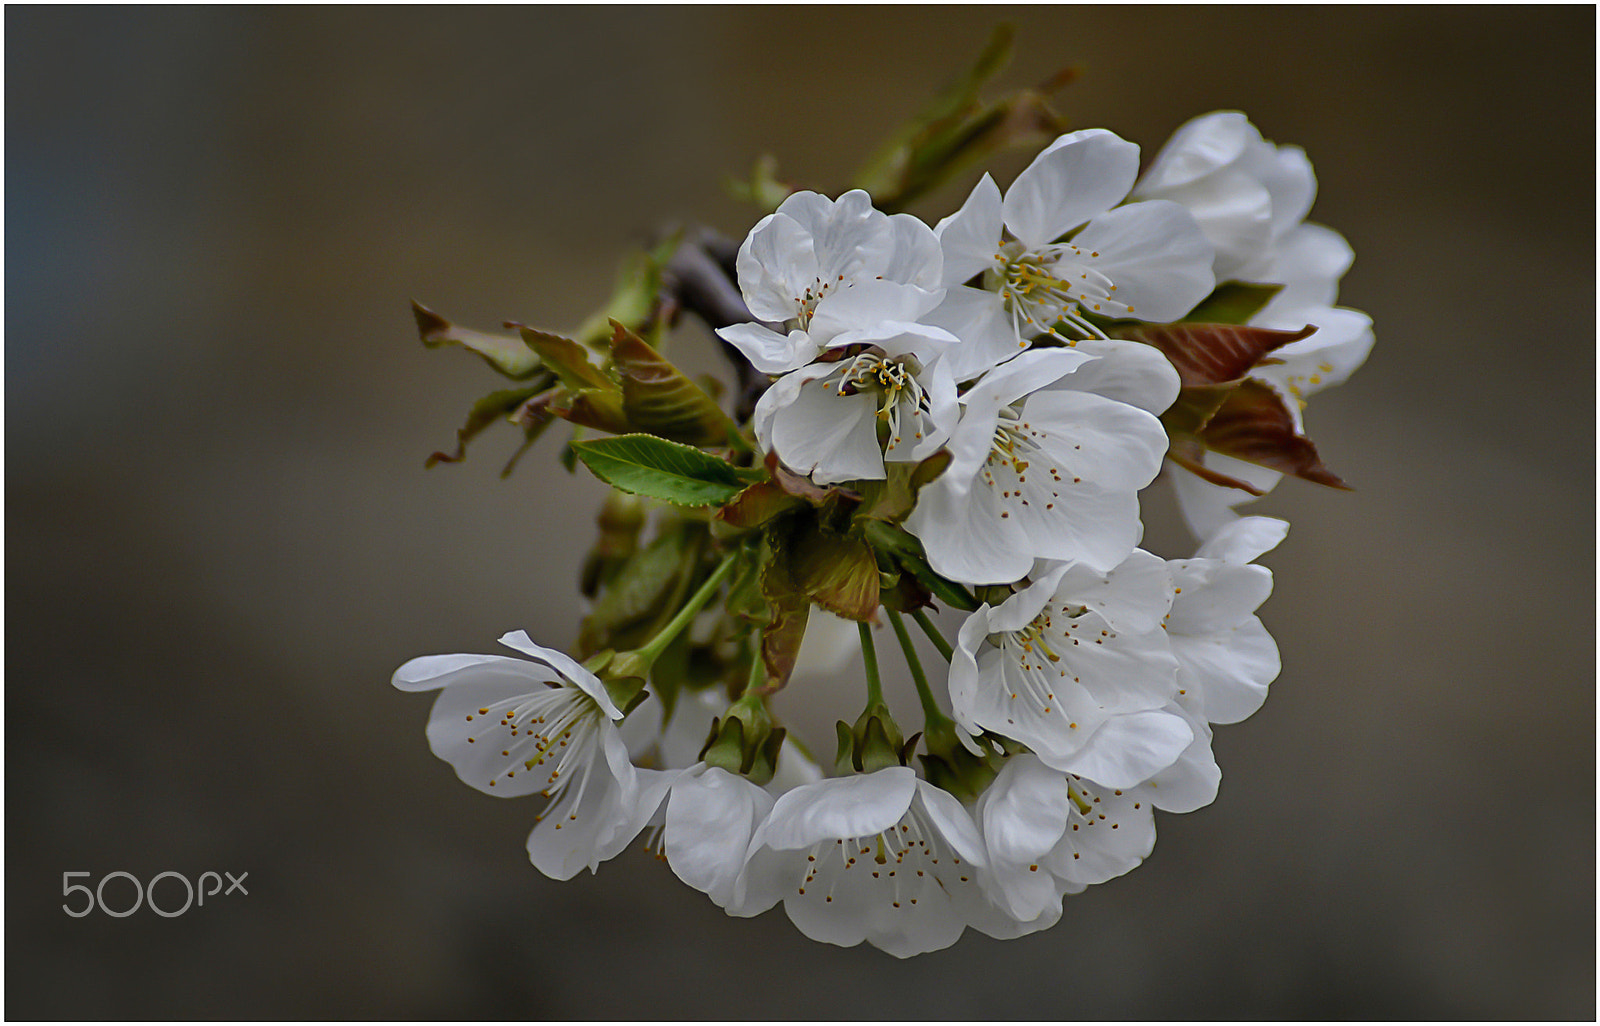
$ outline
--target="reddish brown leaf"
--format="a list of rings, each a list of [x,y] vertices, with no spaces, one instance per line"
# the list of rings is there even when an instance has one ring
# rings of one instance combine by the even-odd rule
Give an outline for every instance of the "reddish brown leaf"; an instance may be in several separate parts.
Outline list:
[[[1248,379],[1232,391],[1197,435],[1206,447],[1223,454],[1331,487],[1345,489],[1349,487],[1323,464],[1311,440],[1296,432],[1293,417],[1280,395],[1267,384]]]
[[[1189,387],[1221,384],[1242,378],[1265,357],[1277,348],[1307,337],[1317,330],[1313,325],[1297,331],[1283,331],[1238,325],[1174,323],[1118,327],[1118,337],[1151,345],[1163,352],[1178,372],[1182,386]]]

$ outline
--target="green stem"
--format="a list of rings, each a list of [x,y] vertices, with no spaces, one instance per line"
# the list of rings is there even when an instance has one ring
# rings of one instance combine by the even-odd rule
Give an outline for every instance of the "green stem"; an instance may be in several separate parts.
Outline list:
[[[765,662],[763,656],[760,631],[756,630],[751,633],[752,649],[751,667],[748,674],[746,686],[740,698],[753,694],[758,694],[760,689],[765,683]]]
[[[945,640],[924,610],[918,609],[912,614],[919,626],[947,662],[952,661],[953,649]]]
[[[663,650],[687,627],[733,571],[737,558],[737,553],[730,553],[688,601],[648,644],[636,650],[634,654],[648,665],[653,663]]]
[[[867,707],[884,704],[878,665],[871,629],[867,623],[861,622],[858,626],[867,680]]]
[[[936,725],[943,725],[951,722],[939,707],[932,693],[925,673],[901,614],[897,611],[885,609],[903,652],[921,701],[925,722],[925,732],[931,733]]]

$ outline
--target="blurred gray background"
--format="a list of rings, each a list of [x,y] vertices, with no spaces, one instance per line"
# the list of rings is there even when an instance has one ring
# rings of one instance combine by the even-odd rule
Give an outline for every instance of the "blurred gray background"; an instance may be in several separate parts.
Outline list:
[[[1594,12],[1591,8],[1027,8],[520,10],[6,9],[6,1014],[34,1017],[1263,1017],[1594,1017]],[[485,651],[509,628],[564,646],[576,630],[575,574],[601,488],[556,467],[554,432],[507,483],[496,477],[511,432],[485,436],[464,465],[422,470],[494,377],[473,359],[416,344],[409,297],[480,328],[508,319],[569,331],[606,297],[616,261],[673,217],[741,234],[756,216],[720,187],[769,149],[790,178],[835,191],[874,144],[971,58],[998,18],[1015,17],[1020,51],[1001,86],[1031,85],[1069,62],[1086,70],[1057,103],[1077,126],[1108,126],[1152,151],[1185,119],[1216,108],[1244,109],[1271,139],[1305,147],[1323,185],[1313,218],[1341,229],[1358,253],[1341,300],[1373,314],[1379,345],[1355,380],[1312,401],[1308,426],[1354,494],[1287,481],[1260,509],[1293,521],[1264,614],[1286,664],[1262,713],[1218,734],[1222,795],[1198,814],[1162,817],[1154,856],[1132,875],[1072,899],[1055,930],[1006,944],[970,934],[950,950],[907,961],[807,942],[782,916],[733,921],[636,850],[569,884],[540,877],[521,850],[535,808],[467,790],[425,747],[428,700],[389,689],[392,668],[418,653]],[[177,917],[69,918],[61,909],[63,872],[248,872],[247,890]],[[1184,555],[1169,503],[1148,502],[1150,544]],[[933,220],[959,203],[975,172],[917,208]],[[1027,158],[993,165],[1003,183]]]

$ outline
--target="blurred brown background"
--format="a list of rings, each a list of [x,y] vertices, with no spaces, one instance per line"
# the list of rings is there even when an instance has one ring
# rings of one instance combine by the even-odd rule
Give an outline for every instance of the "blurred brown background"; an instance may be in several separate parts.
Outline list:
[[[1026,8],[494,10],[6,9],[7,1009],[9,1017],[1052,1017],[1594,1017],[1594,11],[1589,8]],[[1072,899],[1055,930],[1007,944],[970,934],[950,950],[907,961],[805,941],[779,913],[736,922],[636,851],[568,884],[541,878],[521,851],[534,808],[467,790],[425,748],[427,699],[390,690],[392,668],[417,653],[487,651],[511,627],[565,645],[576,627],[574,575],[601,489],[556,468],[552,436],[504,483],[509,431],[484,438],[464,466],[421,469],[494,377],[469,358],[415,343],[409,296],[480,328],[508,319],[569,330],[605,297],[617,259],[674,216],[741,234],[755,216],[719,186],[770,149],[793,179],[836,191],[868,149],[967,61],[999,17],[1016,18],[1020,53],[1001,85],[1025,86],[1074,61],[1087,72],[1058,102],[1078,126],[1106,125],[1153,151],[1184,119],[1219,107],[1244,109],[1270,138],[1307,149],[1324,189],[1312,216],[1345,232],[1358,253],[1341,298],[1375,317],[1379,346],[1352,383],[1313,399],[1308,424],[1353,495],[1288,482],[1258,508],[1292,520],[1265,615],[1286,665],[1262,713],[1217,737],[1226,780],[1215,806],[1162,821],[1155,855],[1132,875]],[[174,918],[64,914],[61,874],[248,872],[248,890]],[[1149,502],[1150,544],[1183,555],[1170,507]],[[932,220],[956,206],[973,174],[919,208]]]

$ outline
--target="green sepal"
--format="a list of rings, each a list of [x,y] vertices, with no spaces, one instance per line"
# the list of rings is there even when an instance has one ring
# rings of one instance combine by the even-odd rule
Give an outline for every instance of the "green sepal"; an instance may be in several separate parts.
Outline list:
[[[845,776],[858,771],[854,758],[855,744],[852,727],[845,721],[839,719],[836,723],[836,735],[837,741],[834,771],[834,776]]]
[[[908,516],[914,507],[921,489],[939,477],[948,467],[953,457],[948,450],[941,449],[931,456],[917,463],[889,462],[885,464],[886,476],[884,480],[867,482],[861,485],[861,505],[856,515],[898,524]]]
[[[855,746],[851,763],[857,771],[871,773],[881,769],[904,765],[900,755],[906,744],[897,725],[884,706],[876,706],[863,713],[854,728]]]
[[[492,334],[458,326],[413,300],[412,307],[421,342],[428,348],[438,348],[451,345],[460,346],[480,356],[496,371],[509,378],[520,381],[530,378],[542,369],[541,359],[536,352],[515,336]]]
[[[649,696],[645,689],[645,679],[640,676],[603,677],[602,682],[613,702],[625,715],[644,701]]]
[[[786,728],[778,727],[771,730],[764,741],[754,749],[752,763],[745,773],[748,779],[759,786],[765,786],[775,776],[779,757],[787,736]]]
[[[1262,309],[1285,287],[1279,284],[1228,281],[1220,284],[1186,316],[1181,320],[1189,322],[1244,325]]]
[[[621,382],[622,408],[630,429],[693,445],[721,446],[740,442],[738,429],[721,409],[714,399],[621,322],[614,320],[609,323],[613,333],[610,341],[613,363]]]
[[[929,754],[919,756],[927,782],[948,792],[967,805],[977,801],[999,772],[998,758],[974,755],[959,743],[933,751],[934,743],[929,741]]]
[[[765,780],[752,780],[761,785],[771,780],[771,768],[775,763],[777,747],[770,749],[771,766],[764,755],[773,732],[771,719],[761,698],[752,692],[733,703],[723,717],[714,720],[711,735],[701,755],[704,761],[732,773],[751,775],[753,770],[766,775]],[[780,736],[776,746],[783,744]]]
[[[601,480],[624,491],[683,506],[720,506],[734,498],[760,471],[737,468],[724,460],[695,448],[646,434],[625,434],[616,437],[571,443],[578,458]]]

